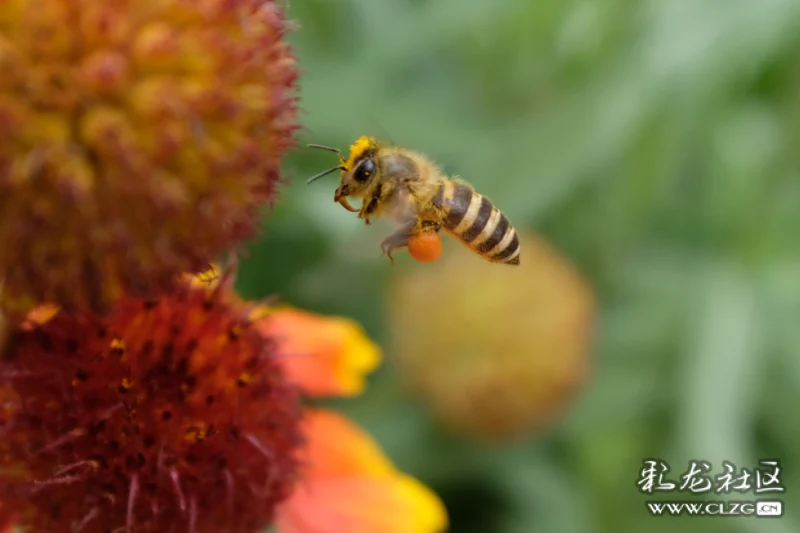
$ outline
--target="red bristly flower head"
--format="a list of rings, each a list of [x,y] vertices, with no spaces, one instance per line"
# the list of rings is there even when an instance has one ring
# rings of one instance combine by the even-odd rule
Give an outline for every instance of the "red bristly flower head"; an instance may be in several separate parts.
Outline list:
[[[295,388],[287,383],[275,357],[276,347],[253,324],[254,315],[231,291],[229,281],[224,280],[212,289],[199,283],[187,284],[155,301],[125,297],[104,317],[50,311],[12,334],[0,370],[0,501],[17,516],[18,524],[32,531],[96,533],[126,530],[133,533],[203,532],[259,533],[273,521],[275,506],[290,496],[296,476],[295,453],[300,443],[300,406]]]

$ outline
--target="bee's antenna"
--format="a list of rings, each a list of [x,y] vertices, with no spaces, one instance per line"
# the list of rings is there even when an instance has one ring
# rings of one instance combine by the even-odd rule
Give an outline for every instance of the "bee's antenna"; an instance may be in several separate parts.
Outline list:
[[[311,148],[315,148],[322,149],[334,152],[338,154],[339,156],[343,158],[343,156],[341,150],[339,149],[323,145],[315,144],[308,144],[307,147]]]
[[[307,180],[307,184],[310,184],[315,181],[337,170],[344,170],[344,167],[340,166],[336,166],[325,171],[319,173],[313,176]]]

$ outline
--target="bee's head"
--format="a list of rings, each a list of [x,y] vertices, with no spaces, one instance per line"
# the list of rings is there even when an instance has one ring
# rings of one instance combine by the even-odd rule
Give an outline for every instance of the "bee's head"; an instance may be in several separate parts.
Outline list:
[[[354,196],[358,197],[364,192],[371,181],[375,178],[377,171],[377,163],[374,158],[377,148],[377,142],[372,138],[362,136],[351,145],[348,159],[344,160],[340,155],[341,167],[341,178],[340,185],[337,190],[335,200],[339,197]]]
[[[378,167],[374,157],[377,150],[377,144],[374,138],[362,136],[351,145],[349,155],[346,160],[340,150],[320,145],[308,145],[311,147],[320,148],[336,152],[339,157],[339,165],[309,178],[308,184],[320,178],[337,170],[341,171],[340,183],[334,194],[334,200],[340,203],[347,209],[351,211],[358,211],[350,207],[346,199],[349,196],[361,197],[378,173]]]

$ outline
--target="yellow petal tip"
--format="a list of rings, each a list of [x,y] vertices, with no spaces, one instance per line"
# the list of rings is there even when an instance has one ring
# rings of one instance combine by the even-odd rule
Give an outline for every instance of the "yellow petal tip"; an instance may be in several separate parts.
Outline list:
[[[402,498],[410,503],[413,510],[410,514],[413,525],[405,533],[441,533],[447,530],[449,522],[445,506],[438,496],[429,488],[414,478],[403,474],[397,481],[397,486]]]

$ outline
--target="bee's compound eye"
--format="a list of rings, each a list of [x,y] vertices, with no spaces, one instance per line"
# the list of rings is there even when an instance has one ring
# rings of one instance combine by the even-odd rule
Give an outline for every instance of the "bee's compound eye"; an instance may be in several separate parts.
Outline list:
[[[364,182],[368,180],[370,176],[374,173],[375,169],[375,164],[373,160],[368,158],[363,161],[357,168],[354,174],[354,179],[359,182]]]

